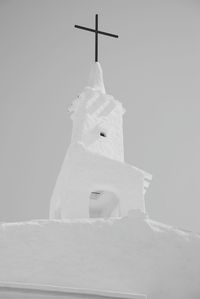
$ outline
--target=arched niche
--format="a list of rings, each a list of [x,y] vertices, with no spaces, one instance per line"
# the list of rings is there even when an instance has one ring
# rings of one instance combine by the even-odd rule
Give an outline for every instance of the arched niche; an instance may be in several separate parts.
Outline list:
[[[89,214],[90,218],[102,218],[107,219],[111,217],[119,217],[120,215],[119,203],[119,199],[115,193],[111,191],[101,190],[95,190],[90,193],[89,204]]]

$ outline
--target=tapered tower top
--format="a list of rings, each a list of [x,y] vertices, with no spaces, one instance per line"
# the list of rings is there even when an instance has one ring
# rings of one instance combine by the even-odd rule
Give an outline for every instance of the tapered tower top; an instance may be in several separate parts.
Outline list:
[[[103,72],[101,66],[99,62],[95,62],[92,66],[89,78],[88,86],[94,88],[94,89],[99,91],[104,94],[106,93],[104,85],[103,76]]]

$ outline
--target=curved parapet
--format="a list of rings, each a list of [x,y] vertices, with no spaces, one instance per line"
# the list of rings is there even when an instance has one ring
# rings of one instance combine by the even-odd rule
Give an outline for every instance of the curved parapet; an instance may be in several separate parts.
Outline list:
[[[14,299],[41,299],[41,295],[43,299],[49,298],[54,299],[62,298],[69,299],[113,299],[117,298],[122,299],[147,299],[146,295],[130,293],[124,293],[108,291],[104,290],[105,291],[94,289],[88,289],[72,288],[53,285],[34,284],[22,283],[8,283],[0,282],[0,299],[7,299],[5,298]]]

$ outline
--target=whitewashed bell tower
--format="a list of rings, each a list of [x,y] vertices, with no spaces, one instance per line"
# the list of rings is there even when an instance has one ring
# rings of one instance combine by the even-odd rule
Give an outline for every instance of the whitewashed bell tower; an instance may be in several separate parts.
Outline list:
[[[100,65],[97,61],[92,67],[89,80],[89,84],[69,109],[72,113],[71,117],[73,121],[72,143],[80,142],[90,151],[104,156],[113,159],[123,162],[124,160],[123,135],[123,121],[122,116],[125,111],[120,102],[116,100],[111,96],[106,94],[103,79],[103,73]]]
[[[151,179],[151,175],[124,162],[123,135],[123,122],[122,118],[125,111],[121,103],[105,93],[102,70],[100,65],[97,61],[92,67],[88,86],[84,90],[77,98],[69,109],[73,122],[72,139],[55,186],[51,201],[50,210],[50,218],[82,218],[97,217],[104,218],[122,216],[127,215],[128,211],[132,209],[139,209],[145,212],[144,196],[144,192],[149,183],[145,180]]]
[[[125,216],[132,209],[139,209],[145,212],[144,196],[145,190],[150,183],[146,180],[151,180],[151,175],[124,162],[123,129],[123,115],[125,111],[121,103],[110,95],[106,94],[103,79],[103,75],[101,67],[98,61],[98,34],[101,34],[113,37],[119,37],[116,35],[104,32],[98,30],[98,15],[96,15],[95,22],[95,29],[87,28],[79,25],[75,25],[76,28],[87,30],[95,33],[95,62],[92,66],[88,85],[72,104],[69,109],[73,122],[72,139],[55,186],[52,197],[50,207],[50,218],[104,218]]]

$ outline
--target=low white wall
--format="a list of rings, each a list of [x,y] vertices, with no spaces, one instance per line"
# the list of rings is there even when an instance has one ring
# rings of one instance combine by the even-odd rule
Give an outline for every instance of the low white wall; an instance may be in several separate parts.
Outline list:
[[[49,285],[54,285],[71,288],[105,290],[123,293],[137,293],[146,294],[149,299],[200,299],[200,236],[196,234],[185,232],[156,222],[147,218],[141,212],[133,211],[126,217],[120,219],[100,220],[41,220],[22,223],[6,223],[0,225],[0,282],[12,282]]]
[[[26,299],[24,298],[31,299],[46,299],[44,298],[53,299],[61,298],[72,299],[112,299],[116,298],[121,299],[147,299],[146,295],[139,294],[123,293],[119,293],[104,291],[81,289],[75,289],[55,286],[26,284],[12,283],[0,283],[0,299]]]

